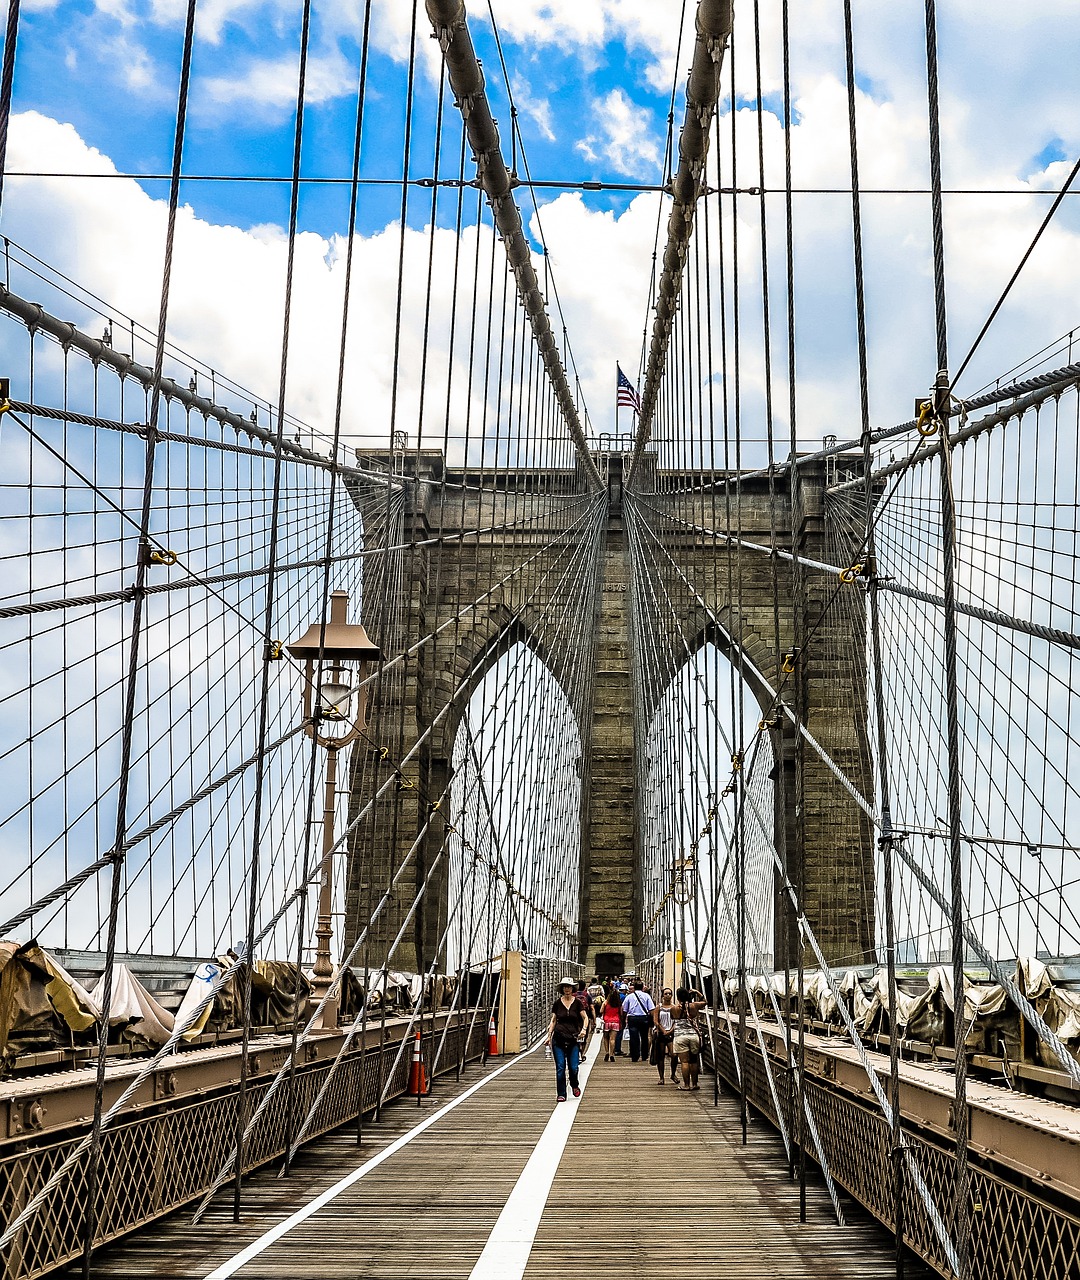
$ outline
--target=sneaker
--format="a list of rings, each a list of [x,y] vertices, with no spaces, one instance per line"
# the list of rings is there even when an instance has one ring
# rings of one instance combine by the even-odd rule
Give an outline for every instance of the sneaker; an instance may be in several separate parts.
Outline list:
[[[566,1101],[566,1095],[559,1095],[557,1098],[557,1102],[561,1103]]]

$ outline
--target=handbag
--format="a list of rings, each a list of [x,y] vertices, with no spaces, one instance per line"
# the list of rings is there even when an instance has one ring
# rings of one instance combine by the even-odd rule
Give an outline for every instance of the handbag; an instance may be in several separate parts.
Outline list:
[[[682,1051],[694,1054],[699,1053],[701,1048],[701,1036],[697,1024],[688,1017],[683,1008],[681,1017],[676,1019],[673,1025],[674,1038],[682,1043],[683,1047]]]

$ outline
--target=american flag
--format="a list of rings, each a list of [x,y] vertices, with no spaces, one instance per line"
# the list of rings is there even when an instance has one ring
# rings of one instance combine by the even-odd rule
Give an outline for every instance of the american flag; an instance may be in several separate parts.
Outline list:
[[[617,363],[617,407],[630,407],[636,412],[640,412],[640,399],[634,387],[621,369]]]

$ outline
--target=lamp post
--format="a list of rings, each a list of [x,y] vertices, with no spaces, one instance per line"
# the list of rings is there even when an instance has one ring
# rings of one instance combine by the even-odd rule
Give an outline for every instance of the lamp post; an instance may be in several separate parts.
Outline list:
[[[364,683],[371,663],[380,659],[382,651],[369,639],[363,625],[347,623],[348,593],[339,589],[330,595],[329,621],[312,623],[302,637],[286,646],[291,656],[304,661],[303,708],[306,734],[327,751],[322,824],[322,861],[311,1001],[318,1006],[331,985],[334,970],[330,947],[332,932],[333,879],[332,856],[337,783],[337,752],[357,739],[366,727],[367,689]],[[337,1026],[338,1000],[327,1001],[317,1029],[332,1030]],[[354,664],[358,664],[356,690],[351,683]],[[351,706],[356,695],[355,713]]]

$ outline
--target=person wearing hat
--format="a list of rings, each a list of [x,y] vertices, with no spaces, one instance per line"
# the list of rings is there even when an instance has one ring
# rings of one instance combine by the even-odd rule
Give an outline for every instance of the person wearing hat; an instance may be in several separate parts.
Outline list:
[[[558,984],[558,995],[552,1007],[552,1014],[547,1034],[547,1042],[552,1050],[556,1072],[557,1102],[566,1101],[566,1082],[567,1072],[574,1097],[580,1097],[578,1070],[580,1058],[579,1041],[588,1027],[588,1016],[575,995],[575,980],[565,976]]]

